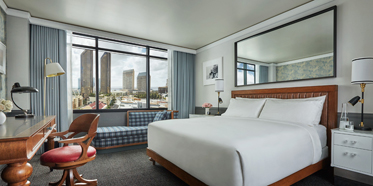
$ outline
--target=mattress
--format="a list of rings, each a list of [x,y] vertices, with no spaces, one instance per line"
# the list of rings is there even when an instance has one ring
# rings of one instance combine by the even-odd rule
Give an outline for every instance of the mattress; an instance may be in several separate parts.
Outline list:
[[[269,185],[310,165],[316,163],[323,158],[321,142],[316,127],[291,123],[255,118],[212,117],[204,118],[169,120],[160,121],[149,124],[148,133],[148,148],[208,185],[229,185],[233,186],[252,185]]]

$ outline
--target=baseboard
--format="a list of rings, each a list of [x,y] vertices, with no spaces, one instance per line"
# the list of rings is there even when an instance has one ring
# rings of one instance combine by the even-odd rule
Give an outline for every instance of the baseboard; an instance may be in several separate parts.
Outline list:
[[[372,186],[370,185],[356,181],[352,180],[342,177],[338,176],[334,176],[334,185],[337,186]]]
[[[97,150],[97,154],[103,154],[112,153],[124,151],[131,150],[139,149],[143,148],[147,148],[148,146],[148,144],[144,144],[140,145],[136,145],[123,147],[108,149],[101,150]]]

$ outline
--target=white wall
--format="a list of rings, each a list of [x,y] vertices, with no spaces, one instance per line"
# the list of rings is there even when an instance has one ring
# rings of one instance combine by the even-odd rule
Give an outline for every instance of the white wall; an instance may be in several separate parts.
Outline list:
[[[11,96],[10,92],[14,83],[19,82],[23,86],[30,86],[30,40],[29,23],[28,19],[11,16],[8,15],[6,23],[7,45],[7,93],[7,99],[11,100],[10,96]],[[14,94],[14,100],[18,105],[24,109],[30,109],[30,94]],[[19,110],[14,105],[13,110]]]
[[[195,72],[196,76],[196,106],[199,107],[205,102],[210,102],[217,107],[217,93],[214,92],[214,85],[203,86],[202,71],[203,62],[223,56],[223,65],[225,84],[225,92],[220,94],[224,102],[221,106],[227,108],[232,90],[261,89],[272,88],[306,86],[323,85],[339,85],[338,108],[339,112],[341,103],[346,102],[355,95],[361,95],[360,88],[358,85],[351,85],[351,60],[356,57],[373,56],[373,23],[372,25],[373,12],[371,9],[373,6],[373,1],[369,0],[356,0],[352,1],[344,0],[337,0],[325,5],[312,9],[269,26],[240,37],[235,38],[213,47],[197,51]],[[333,6],[337,4],[337,77],[324,79],[300,81],[248,86],[239,88],[234,86],[234,42],[277,26]],[[365,110],[366,113],[373,113],[373,89],[373,85],[367,85],[366,89]],[[349,112],[360,112],[360,104],[354,107],[349,107]]]

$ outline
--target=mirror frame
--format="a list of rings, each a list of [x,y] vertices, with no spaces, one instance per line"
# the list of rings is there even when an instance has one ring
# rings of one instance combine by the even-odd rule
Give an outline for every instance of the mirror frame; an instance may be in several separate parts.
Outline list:
[[[337,75],[336,69],[337,49],[337,6],[334,6],[323,10],[304,17],[295,20],[284,24],[273,28],[262,32],[245,38],[235,42],[234,45],[234,49],[235,53],[234,59],[235,69],[234,67],[235,81],[235,87],[251,86],[256,85],[268,84],[272,83],[276,83],[291,82],[296,81],[311,80],[327,78],[335,78]],[[269,82],[245,85],[237,85],[237,63],[238,59],[237,54],[237,45],[238,43],[247,39],[259,36],[279,29],[288,26],[308,19],[319,15],[327,12],[329,11],[334,11],[333,14],[333,75],[331,76],[321,77],[311,78],[301,79],[282,81]]]

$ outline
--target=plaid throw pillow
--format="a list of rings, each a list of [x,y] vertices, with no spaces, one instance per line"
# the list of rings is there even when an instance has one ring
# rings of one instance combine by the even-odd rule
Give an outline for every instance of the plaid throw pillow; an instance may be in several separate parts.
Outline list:
[[[155,121],[166,120],[167,118],[167,111],[162,111],[164,112],[158,112],[155,116],[153,122]]]

